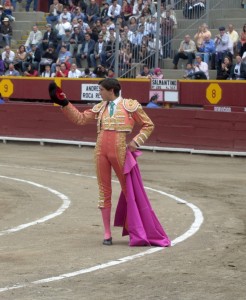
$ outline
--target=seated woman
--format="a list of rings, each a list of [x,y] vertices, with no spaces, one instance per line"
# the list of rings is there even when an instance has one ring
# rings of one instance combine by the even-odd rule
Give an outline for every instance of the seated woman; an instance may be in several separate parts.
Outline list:
[[[37,77],[39,76],[38,72],[31,63],[27,65],[26,71],[24,71],[23,76],[32,77]]]
[[[15,69],[19,71],[21,73],[22,73],[24,69],[23,68],[23,63],[26,61],[27,55],[26,49],[24,45],[20,45],[16,52],[15,61],[14,60]]]
[[[217,76],[216,79],[219,80],[225,80],[229,78],[230,76],[231,71],[232,67],[232,63],[230,58],[229,57],[225,57],[223,62],[222,62],[221,66],[218,70],[217,72]]]

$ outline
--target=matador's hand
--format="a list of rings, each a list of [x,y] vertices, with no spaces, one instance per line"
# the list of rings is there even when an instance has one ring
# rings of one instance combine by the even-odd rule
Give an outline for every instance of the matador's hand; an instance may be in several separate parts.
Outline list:
[[[55,82],[51,82],[49,86],[49,93],[51,100],[55,103],[64,107],[68,105],[69,101],[66,98],[66,96],[62,90],[57,86]]]
[[[132,152],[136,151],[137,149],[137,145],[133,139],[128,145],[128,149]]]

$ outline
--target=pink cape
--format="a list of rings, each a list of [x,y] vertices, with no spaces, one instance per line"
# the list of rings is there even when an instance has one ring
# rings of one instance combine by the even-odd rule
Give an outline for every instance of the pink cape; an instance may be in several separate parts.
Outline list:
[[[142,153],[139,151],[131,152],[127,149],[124,171],[126,178],[127,200],[121,191],[115,215],[114,226],[118,226],[123,227],[122,235],[130,235],[130,240],[129,245],[132,246],[151,246],[149,245],[166,247],[171,245],[171,242],[166,234],[154,212],[144,189],[140,172],[136,159]]]

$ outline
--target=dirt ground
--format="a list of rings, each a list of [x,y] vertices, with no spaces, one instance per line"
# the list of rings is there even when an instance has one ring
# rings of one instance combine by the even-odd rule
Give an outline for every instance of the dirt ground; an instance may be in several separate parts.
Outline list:
[[[245,158],[238,158],[158,152],[146,152],[138,159],[145,186],[153,189],[146,189],[152,205],[159,219],[172,241],[188,232],[195,219],[194,211],[189,206],[176,201],[157,191],[162,191],[189,202],[202,212],[204,220],[197,232],[191,232],[190,237],[168,248],[162,249],[151,247],[128,247],[128,237],[121,237],[121,228],[113,228],[113,247],[102,246],[103,231],[100,214],[97,208],[97,188],[93,160],[93,148],[70,146],[44,145],[25,143],[0,144],[0,299],[26,300],[53,299],[59,300],[104,299],[125,299],[218,300],[246,300],[246,246],[245,231],[246,209]],[[120,190],[118,183],[113,183],[115,208]],[[23,224],[30,224],[25,229]]]

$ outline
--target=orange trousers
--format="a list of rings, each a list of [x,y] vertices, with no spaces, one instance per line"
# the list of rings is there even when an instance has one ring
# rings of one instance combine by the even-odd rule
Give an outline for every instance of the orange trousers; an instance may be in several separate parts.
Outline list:
[[[120,182],[122,191],[126,194],[126,187],[125,176],[123,172],[124,165],[126,153],[126,132],[106,131],[103,130],[99,133],[95,150],[95,156],[96,170],[99,189],[99,199],[98,208],[108,208],[112,206],[111,200],[112,194],[112,184],[111,180],[112,176],[112,169],[114,170],[119,181]]]

